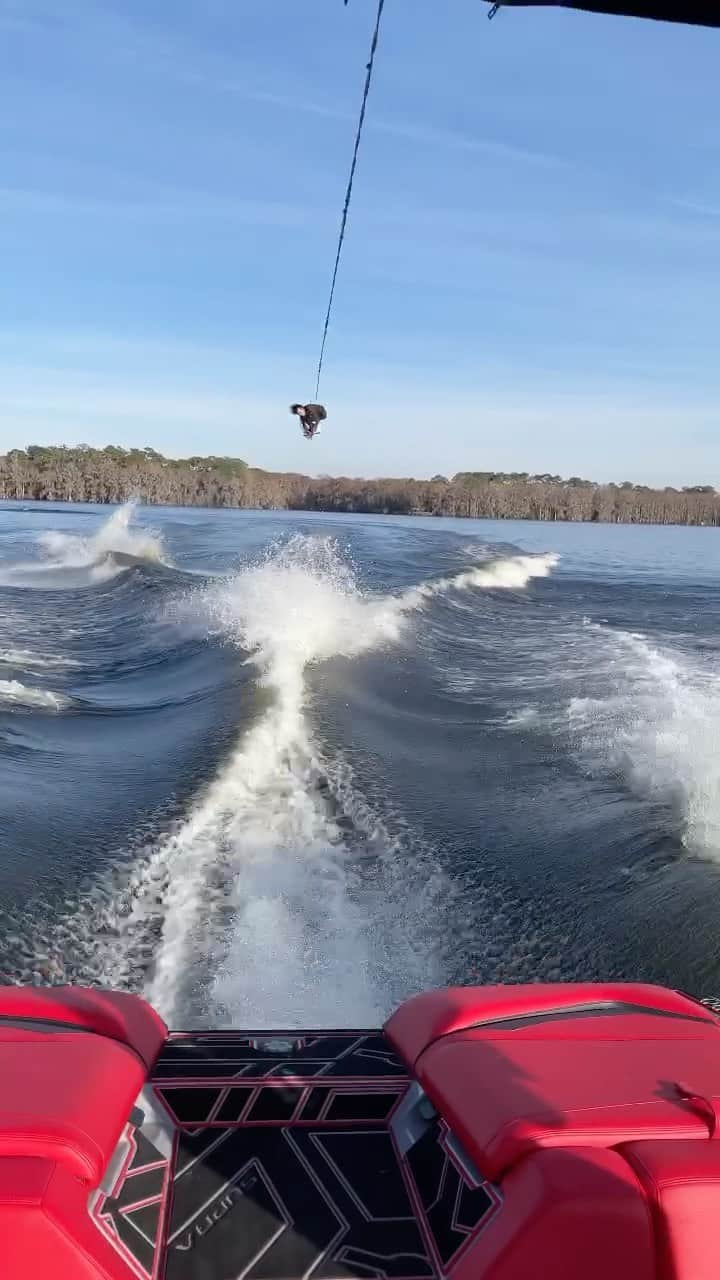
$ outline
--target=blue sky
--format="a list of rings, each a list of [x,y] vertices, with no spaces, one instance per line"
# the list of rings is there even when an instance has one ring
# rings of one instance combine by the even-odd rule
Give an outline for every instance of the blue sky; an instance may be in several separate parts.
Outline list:
[[[261,466],[318,473],[422,475],[466,469],[528,469],[652,483],[720,482],[720,116],[717,109],[719,33],[553,10],[506,10],[490,25],[481,0],[388,0],[322,386],[330,417],[325,433],[307,446],[286,410],[291,400],[310,398],[375,0],[183,0],[0,0],[0,449],[37,441],[148,444],[170,454],[231,453]]]

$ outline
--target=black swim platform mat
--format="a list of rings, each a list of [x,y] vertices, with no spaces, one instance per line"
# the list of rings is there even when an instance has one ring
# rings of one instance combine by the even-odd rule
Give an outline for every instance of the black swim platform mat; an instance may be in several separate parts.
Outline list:
[[[231,1034],[227,1032],[172,1036],[156,1067],[153,1085],[180,1131],[171,1162],[137,1132],[134,1155],[122,1181],[94,1212],[99,1225],[143,1280],[435,1280],[498,1205],[492,1189],[466,1178],[449,1156],[442,1122],[434,1123],[404,1158],[396,1146],[389,1121],[408,1090],[407,1073],[381,1034],[374,1032]]]

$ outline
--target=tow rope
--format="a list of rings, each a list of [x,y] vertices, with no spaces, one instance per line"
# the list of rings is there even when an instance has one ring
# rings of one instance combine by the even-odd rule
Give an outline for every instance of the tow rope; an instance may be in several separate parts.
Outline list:
[[[315,398],[318,399],[326,344],[333,305],[337,278],[345,235],[360,145],[373,73],[375,57],[378,46],[385,0],[379,0],[375,24],[366,71],[366,77],[361,107],[354,145],[352,160],[343,209],[327,310],[324,326],[317,372]]]

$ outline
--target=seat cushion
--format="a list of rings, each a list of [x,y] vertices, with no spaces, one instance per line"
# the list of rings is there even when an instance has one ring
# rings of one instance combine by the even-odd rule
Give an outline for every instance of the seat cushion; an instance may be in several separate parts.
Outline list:
[[[658,1280],[716,1280],[720,1273],[720,1234],[717,1229],[720,1218],[720,1141],[691,1142],[659,1141],[635,1143],[620,1148],[620,1152],[628,1162],[643,1186],[654,1217],[659,1265]]]
[[[650,1280],[656,1280],[654,1243],[650,1212],[635,1174],[616,1152],[581,1148],[570,1151],[538,1151],[519,1164],[502,1184],[502,1206],[462,1253],[452,1269],[453,1280]]]
[[[605,1020],[610,1020],[611,1035],[627,1039],[637,1035],[638,1018],[664,1019],[663,1035],[683,1034],[683,1022],[698,1022],[718,1025],[718,1018],[707,1009],[678,992],[647,984],[608,983],[602,984],[575,983],[571,984],[531,984],[512,986],[456,987],[424,993],[406,1001],[391,1017],[384,1028],[386,1036],[411,1069],[422,1052],[441,1037],[472,1028],[491,1027],[494,1035],[510,1034],[519,1029],[527,1036],[566,1039],[575,1035],[588,1039],[604,1035]],[[639,1034],[643,1034],[643,1023],[639,1022]]]
[[[36,1157],[0,1158],[0,1274],[3,1280],[132,1280],[137,1274],[99,1230],[88,1211],[88,1189],[61,1165]]]
[[[533,1038],[492,1039],[480,1032],[467,1031],[440,1039],[421,1055],[414,1071],[425,1092],[486,1177],[496,1179],[528,1153],[540,1147],[577,1146],[613,1147],[623,1142],[666,1138],[708,1140],[711,1114],[683,1097],[672,1081],[690,1081],[695,1092],[720,1103],[720,1032],[714,1027],[709,1037],[700,1033],[683,1040],[540,1040]]]
[[[37,1021],[77,1027],[120,1042],[131,1048],[142,1060],[148,1072],[152,1069],[167,1036],[167,1026],[147,1002],[132,994],[92,988],[72,987],[13,987],[0,987],[0,1030],[4,1021]]]
[[[0,1024],[0,1157],[32,1157],[46,1159],[65,1166],[90,1186],[98,1186],[146,1077],[144,1065],[135,1053],[120,1043],[80,1031],[2,1029]]]

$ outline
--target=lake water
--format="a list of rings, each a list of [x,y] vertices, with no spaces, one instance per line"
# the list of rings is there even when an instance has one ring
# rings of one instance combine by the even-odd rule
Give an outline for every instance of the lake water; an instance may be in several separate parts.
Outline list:
[[[720,992],[720,533],[710,529],[562,525],[5,503],[0,512],[0,980],[101,982],[146,992],[173,1024],[372,1024],[409,992],[440,982],[612,977],[667,982],[699,995]]]

